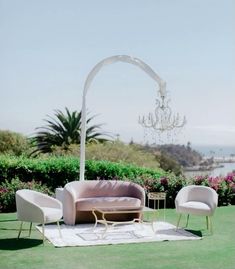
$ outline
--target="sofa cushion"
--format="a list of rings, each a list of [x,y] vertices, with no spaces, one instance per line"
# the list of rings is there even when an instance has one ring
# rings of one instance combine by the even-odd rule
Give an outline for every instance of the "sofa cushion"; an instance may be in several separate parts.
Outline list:
[[[140,207],[141,205],[141,200],[137,198],[129,197],[124,197],[99,197],[85,198],[81,198],[76,200],[76,210],[79,211],[91,211],[95,206],[96,208],[103,207],[129,207]]]

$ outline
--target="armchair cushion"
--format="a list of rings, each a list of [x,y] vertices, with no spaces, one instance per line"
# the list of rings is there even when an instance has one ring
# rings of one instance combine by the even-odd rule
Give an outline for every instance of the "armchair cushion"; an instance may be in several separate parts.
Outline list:
[[[194,201],[191,201],[184,203],[180,205],[180,209],[181,213],[186,213],[186,214],[190,212],[191,214],[198,215],[210,215],[211,211],[210,207],[206,204],[201,202]]]

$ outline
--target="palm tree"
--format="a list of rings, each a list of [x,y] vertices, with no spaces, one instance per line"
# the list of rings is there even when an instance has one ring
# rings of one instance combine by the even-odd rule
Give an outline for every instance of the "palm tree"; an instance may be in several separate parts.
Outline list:
[[[37,147],[30,155],[36,155],[39,153],[49,153],[53,151],[53,146],[59,146],[66,150],[68,149],[69,145],[74,144],[80,144],[81,122],[81,112],[76,111],[70,112],[67,106],[65,115],[61,110],[55,110],[55,119],[49,116],[47,117],[50,119],[43,119],[47,123],[46,126],[35,128],[39,131],[32,138],[32,144]],[[89,123],[93,120],[95,116],[94,116],[87,119],[86,142],[103,142],[109,140],[105,137],[112,137],[106,133],[102,133],[99,131],[102,125],[100,124],[89,126]]]

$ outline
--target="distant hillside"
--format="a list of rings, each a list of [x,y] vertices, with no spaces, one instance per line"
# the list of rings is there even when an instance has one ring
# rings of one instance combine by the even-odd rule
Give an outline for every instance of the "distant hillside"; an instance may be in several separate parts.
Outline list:
[[[184,167],[199,165],[202,161],[202,157],[200,153],[195,150],[192,149],[190,143],[188,143],[187,146],[183,145],[177,145],[171,144],[159,145],[151,146],[145,145],[145,149],[152,152],[156,154],[163,154],[174,160],[179,164]]]

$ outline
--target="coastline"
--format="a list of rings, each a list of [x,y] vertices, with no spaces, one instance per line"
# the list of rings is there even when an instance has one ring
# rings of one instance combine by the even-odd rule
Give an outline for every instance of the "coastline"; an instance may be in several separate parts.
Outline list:
[[[227,157],[214,157],[213,159],[210,157],[205,157],[203,158],[203,162],[206,163],[208,159],[209,160],[212,160],[212,163],[207,165],[198,165],[194,166],[186,167],[184,169],[185,172],[190,171],[210,171],[217,168],[221,168],[224,167],[224,164],[229,163],[235,163],[235,157],[230,157],[231,156]]]
[[[235,146],[233,145],[229,146],[229,145],[224,146],[222,145],[196,145],[192,148],[194,149],[200,153],[203,157],[203,163],[205,164],[189,167],[185,167],[183,173],[187,176],[207,175],[212,176],[221,176],[219,175],[225,176],[229,173],[235,170]]]
[[[188,177],[192,177],[201,175],[202,176],[214,176],[212,177],[221,176],[226,176],[227,174],[232,172],[235,171],[235,162],[227,162],[229,163],[224,162],[224,163],[219,164],[210,169],[201,169],[196,170],[194,169],[184,170],[183,174]]]

